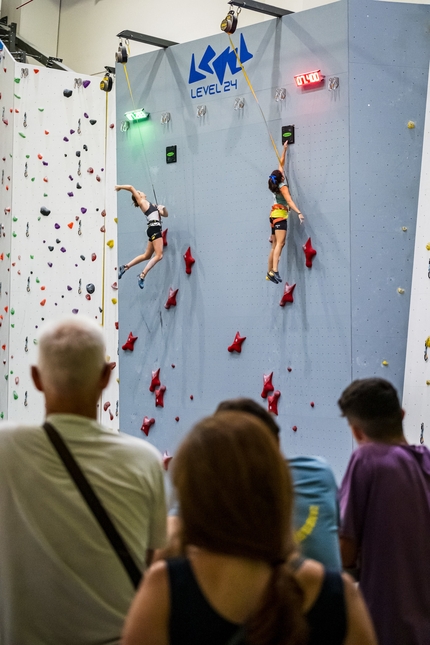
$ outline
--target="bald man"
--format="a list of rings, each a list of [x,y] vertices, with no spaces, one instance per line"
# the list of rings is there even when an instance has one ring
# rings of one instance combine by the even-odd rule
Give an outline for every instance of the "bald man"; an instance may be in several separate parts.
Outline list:
[[[0,424],[0,644],[5,645],[78,645],[114,644],[119,642],[123,621],[134,593],[134,588],[122,564],[40,425],[27,426],[6,422]],[[127,546],[139,569],[144,570],[154,549],[163,546],[165,538],[165,506],[163,476],[160,454],[146,442],[103,427],[97,422],[97,406],[101,393],[108,383],[111,371],[105,360],[105,347],[101,329],[91,321],[75,318],[45,326],[40,337],[38,363],[31,368],[34,384],[45,396],[46,420],[56,428],[97,494]]]

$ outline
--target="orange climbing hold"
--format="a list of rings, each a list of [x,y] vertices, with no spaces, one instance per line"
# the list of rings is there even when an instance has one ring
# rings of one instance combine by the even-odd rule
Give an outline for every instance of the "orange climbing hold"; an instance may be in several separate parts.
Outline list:
[[[69,224],[68,222],[68,226],[71,230],[73,228],[74,224],[74,222],[70,222]]]
[[[40,303],[41,306],[45,306],[46,302],[46,299],[43,299]]]

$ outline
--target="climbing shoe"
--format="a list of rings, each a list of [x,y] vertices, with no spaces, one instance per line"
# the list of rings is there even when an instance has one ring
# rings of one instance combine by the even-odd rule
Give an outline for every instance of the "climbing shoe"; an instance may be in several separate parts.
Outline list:
[[[266,274],[266,280],[269,280],[276,284],[278,284],[278,280],[276,279],[275,274],[273,271],[271,271]]]
[[[273,272],[274,275],[278,283],[282,282],[282,279],[278,272]]]
[[[125,265],[121,265],[118,270],[118,278],[121,279],[124,274],[125,273],[127,269]]]
[[[144,284],[145,278],[140,275],[138,277],[138,286],[142,289],[144,288]]]

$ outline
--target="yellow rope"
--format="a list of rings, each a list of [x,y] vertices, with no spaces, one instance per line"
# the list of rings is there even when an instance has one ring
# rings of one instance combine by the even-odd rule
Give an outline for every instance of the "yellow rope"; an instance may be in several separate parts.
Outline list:
[[[105,317],[105,273],[106,251],[106,232],[105,217],[104,219],[103,246],[102,269],[102,301],[101,305],[102,311],[102,319],[101,326],[104,327]],[[108,99],[110,93],[106,92],[106,103],[105,126],[105,171],[106,173],[107,161],[107,147],[108,125]]]
[[[239,65],[242,71],[246,81],[255,99],[263,118],[266,128],[277,158],[280,165],[281,163],[281,159],[278,152],[277,147],[274,140],[269,128],[267,121],[251,82],[245,69],[243,64],[240,59],[237,49],[235,47],[230,35],[229,33],[228,35],[231,47],[234,52]]]

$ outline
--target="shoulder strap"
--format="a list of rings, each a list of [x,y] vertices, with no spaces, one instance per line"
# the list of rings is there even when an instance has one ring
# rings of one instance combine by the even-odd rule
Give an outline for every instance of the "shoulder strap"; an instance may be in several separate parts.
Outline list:
[[[70,475],[80,492],[105,534],[122,563],[128,574],[135,588],[139,586],[142,574],[132,557],[123,539],[117,530],[94,490],[59,433],[52,424],[45,422],[43,427],[48,437]]]

